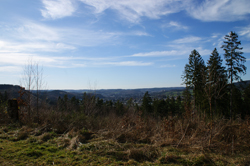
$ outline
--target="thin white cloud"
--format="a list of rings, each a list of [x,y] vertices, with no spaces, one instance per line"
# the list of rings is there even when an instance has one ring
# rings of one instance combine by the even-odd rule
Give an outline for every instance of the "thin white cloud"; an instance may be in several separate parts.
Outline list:
[[[211,51],[211,50],[206,49],[201,45],[198,43],[199,44],[195,43],[191,43],[187,44],[171,44],[167,46],[174,50],[178,50],[176,51],[180,54],[178,55],[188,56],[191,52],[192,51],[195,49],[200,53],[200,55],[204,56],[206,55],[210,55]]]
[[[35,54],[19,53],[0,53],[0,57],[1,61],[0,64],[3,65],[22,65],[26,64],[27,60],[30,59],[31,56],[33,60],[39,62],[46,64],[47,63],[56,63],[57,61],[57,59],[53,57],[40,56]]]
[[[59,68],[77,68],[94,67],[104,67],[109,66],[107,67],[118,66],[135,66],[133,67],[139,66],[137,67],[144,66],[150,66],[154,64],[151,62],[132,61],[107,61],[108,59],[101,61],[101,60],[97,58],[97,60],[94,59],[86,61],[83,61],[81,57],[77,58],[73,58],[66,61],[60,61],[62,62],[55,64],[51,64],[47,66]],[[77,59],[77,63],[76,61]]]
[[[168,22],[170,23],[164,24],[163,23],[162,28],[167,28],[172,27],[176,29],[174,30],[183,30],[181,29],[186,30],[189,28],[186,26],[185,26],[178,22],[172,21]]]
[[[16,71],[13,69],[19,68],[27,63],[27,60],[31,58],[35,61],[42,65],[47,67],[60,68],[78,68],[89,67],[108,66],[149,66],[153,64],[152,62],[130,61],[118,60],[125,57],[118,58],[116,57],[95,58],[83,57],[65,57],[61,56],[57,57],[53,56],[47,56],[36,54],[23,53],[15,52],[0,52],[0,58],[1,60],[0,65],[3,66],[7,66],[9,67],[5,70],[12,71]],[[110,60],[115,60],[113,59],[117,59],[117,61],[112,61]],[[2,71],[4,70],[3,68]]]
[[[244,44],[242,45],[243,49],[242,51],[245,53],[250,53],[250,44]]]
[[[250,5],[249,0],[203,0],[199,1],[195,0],[134,0],[121,0],[117,1],[113,0],[77,0],[92,8],[92,12],[99,15],[109,9],[116,11],[121,18],[133,23],[137,23],[140,22],[142,17],[146,17],[152,19],[158,19],[163,16],[182,11],[187,11],[191,17],[204,21],[235,21],[245,19],[249,17],[250,11]],[[41,0],[44,5],[44,9],[41,9],[42,16],[47,19],[56,19],[65,17],[72,16],[77,9],[76,3],[72,0]],[[175,22],[170,22],[169,26],[175,26],[176,28],[180,25]],[[188,27],[182,26],[185,30]],[[88,10],[83,12],[89,12]]]
[[[134,31],[132,32],[126,33],[123,35],[127,35],[138,36],[153,36],[147,33],[148,32],[140,31]]]
[[[178,0],[125,0],[121,0],[117,1],[109,0],[79,0],[86,4],[93,7],[94,11],[94,12],[98,14],[103,12],[108,9],[110,9],[114,10],[123,18],[131,22],[136,23],[140,21],[141,17],[145,16],[146,17],[153,19],[159,19],[161,16],[166,15],[173,13],[179,12],[185,5],[189,0],[182,1]]]
[[[24,23],[17,28],[14,28],[12,33],[17,37],[22,40],[39,41],[43,41],[47,42],[50,41],[58,43],[60,43],[60,47],[64,43],[64,48],[67,48],[72,49],[71,45],[85,46],[87,47],[92,46],[96,46],[102,44],[106,44],[104,45],[117,43],[116,39],[121,36],[151,36],[151,35],[144,31],[118,32],[120,31],[114,32],[107,32],[100,30],[96,30],[82,27],[80,28],[56,28],[37,23],[30,21],[25,21]],[[17,29],[16,33],[15,31]]]
[[[212,38],[214,39],[220,37],[222,35],[219,33],[213,33],[211,37]]]
[[[250,39],[250,24],[249,26],[241,28],[240,33],[239,31],[239,35],[244,36],[245,36]]]
[[[76,7],[75,6],[71,0],[42,0],[42,2],[44,5],[44,9],[41,10],[42,16],[47,19],[57,19],[65,17],[70,16],[76,11]]]
[[[17,66],[1,66],[0,68],[0,72],[9,72],[14,73],[18,72],[22,70],[22,68]]]
[[[22,22],[18,22],[18,24],[9,24],[8,27],[2,27],[3,35],[1,36],[0,45],[1,49],[0,52],[26,52],[24,51],[31,52],[56,52],[68,50],[72,50],[76,49],[81,46],[85,47],[89,47],[101,45],[111,45],[119,43],[115,40],[121,36],[127,35],[148,36],[148,34],[144,32],[139,31],[126,33],[116,32],[110,32],[98,31],[81,28],[55,28],[31,21],[26,20]]]
[[[184,51],[172,50],[170,51],[156,51],[144,53],[139,53],[131,55],[133,57],[154,57],[169,56],[182,55],[186,52]]]
[[[173,43],[181,44],[188,43],[194,43],[202,40],[202,38],[194,36],[190,36],[183,38],[174,40]]]
[[[97,63],[97,65],[107,65],[122,66],[149,66],[153,64],[152,62],[148,63],[148,62],[129,61],[122,61],[118,62],[109,62]]]
[[[64,50],[72,50],[77,49],[73,46],[71,46],[63,43],[45,42],[32,42],[34,43],[28,42],[13,42],[1,41],[0,39],[0,45],[1,49],[0,52],[6,52],[4,53],[11,52],[27,52],[25,53],[32,52],[56,52]]]
[[[119,37],[124,36],[151,36],[147,33],[142,31],[120,32],[109,32],[90,30],[82,28],[56,28],[44,25],[40,23],[39,24],[28,20],[24,20],[24,22],[19,22],[13,26],[9,25],[8,28],[3,29],[4,33],[5,32],[0,41],[0,57],[1,61],[0,64],[5,65],[21,66],[25,64],[27,60],[31,57],[33,57],[33,60],[41,62],[44,66],[60,68],[75,68],[105,65],[120,66],[145,66],[150,65],[153,63],[148,63],[133,61],[126,61],[108,62],[118,57],[110,57],[106,58],[96,57],[98,58],[86,56],[82,57],[62,57],[65,55],[65,51],[70,51],[75,50],[82,47],[90,47],[102,45],[112,45],[117,44]],[[55,53],[60,52],[61,53],[60,57],[48,56]]]
[[[22,21],[17,28],[12,29],[12,32],[14,32],[13,37],[15,34],[16,38],[28,40],[32,41],[37,40],[49,41],[53,41],[60,40],[60,34],[58,33],[56,28],[51,27],[26,20],[27,21]]]
[[[185,57],[189,55],[191,51],[195,49],[202,55],[209,55],[211,52],[211,50],[205,49],[200,46],[192,47],[193,46],[177,45],[170,45],[168,46],[173,48],[169,51],[158,51],[143,53],[139,53],[131,55],[131,57],[159,57],[174,56],[172,57],[179,56],[185,56]]]
[[[196,48],[195,48],[200,54],[202,56],[210,55],[212,51],[212,50],[205,49],[202,47],[198,47]],[[190,53],[192,51],[191,49]]]
[[[60,57],[51,56],[47,56],[35,54],[19,53],[0,53],[0,59],[2,59],[0,63],[1,66],[8,66],[8,68],[6,68],[6,70],[11,71],[17,71],[13,69],[19,69],[26,64],[28,59],[32,58],[33,61],[38,62],[42,65],[47,67],[60,68],[77,68],[84,67],[88,66],[84,64],[85,62],[84,63],[85,60],[81,57],[64,57],[60,56]],[[98,61],[98,58],[94,59],[94,58],[89,62],[93,61],[94,62]],[[82,63],[82,64],[80,63],[81,61]],[[3,68],[2,71],[4,70]]]
[[[193,49],[195,49],[200,52],[201,55],[208,55],[212,52],[208,50],[203,48],[203,43],[205,42],[200,42],[204,40],[203,38],[195,36],[189,36],[184,38],[173,40],[175,41],[170,41],[171,44],[167,45],[168,49],[165,51],[156,51],[141,53],[137,53],[130,56],[133,57],[157,57],[176,56],[180,56],[184,57],[188,56]]]
[[[165,65],[161,65],[160,68],[172,68],[177,66],[175,65],[173,65],[167,64]]]
[[[248,17],[250,13],[250,5],[249,0],[205,0],[201,2],[197,2],[193,1],[193,3],[186,8],[186,9],[191,16],[197,19],[204,21],[235,21],[242,20],[248,18]]]
[[[18,21],[17,20],[15,24],[9,24],[8,27],[3,27],[2,30],[4,32],[0,41],[0,44],[1,48],[0,52],[45,52],[43,51],[55,52],[67,50],[72,50],[77,48],[66,41],[68,40],[63,40],[63,36],[67,34],[67,32],[61,32],[61,29],[59,28],[50,27],[45,25],[36,23],[32,21],[26,20],[21,20],[23,21]]]

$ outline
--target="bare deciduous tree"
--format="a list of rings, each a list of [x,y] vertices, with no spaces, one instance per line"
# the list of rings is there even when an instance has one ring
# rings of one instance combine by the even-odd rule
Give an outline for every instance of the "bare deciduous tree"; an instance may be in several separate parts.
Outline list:
[[[36,95],[36,106],[37,120],[39,124],[39,106],[40,108],[39,101],[40,93],[39,93],[41,90],[46,88],[46,83],[44,82],[43,67],[40,67],[38,62],[37,64],[36,62],[34,70],[35,83]]]
[[[34,102],[36,105],[36,112],[37,122],[39,122],[39,104],[40,90],[45,89],[46,85],[44,81],[43,71],[43,67],[40,67],[38,62],[34,62],[32,58],[29,58],[27,62],[23,69],[23,73],[20,81],[20,85],[24,87],[25,87],[26,91],[27,91],[26,102],[28,105],[28,117],[29,121],[31,119],[32,105]],[[32,93],[32,91],[36,90],[36,98]]]

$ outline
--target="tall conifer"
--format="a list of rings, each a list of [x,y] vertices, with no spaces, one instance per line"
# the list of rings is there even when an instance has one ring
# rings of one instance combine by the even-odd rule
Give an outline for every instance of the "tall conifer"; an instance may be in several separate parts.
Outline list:
[[[246,72],[246,67],[244,64],[246,61],[246,59],[243,55],[242,57],[243,52],[240,50],[244,49],[242,47],[238,47],[241,45],[241,41],[238,41],[238,35],[234,32],[231,31],[228,35],[225,35],[224,40],[225,38],[224,45],[221,46],[225,52],[224,57],[226,61],[228,76],[228,77],[230,80],[231,85],[230,92],[230,116],[232,119],[232,103],[233,105],[232,98],[232,91],[233,87],[232,84],[234,80],[239,81],[237,80],[241,80],[240,74],[245,74]]]
[[[227,78],[226,71],[224,66],[222,66],[222,60],[216,48],[215,48],[210,56],[210,57],[207,63],[207,73],[206,88],[207,94],[208,92],[208,87],[210,91],[209,93],[210,105],[210,107],[212,103],[210,102],[213,102],[214,108],[216,112],[217,110],[217,100],[222,97],[225,92],[225,88],[227,84]],[[211,107],[210,110],[211,112]]]
[[[184,82],[188,88],[191,87],[193,87],[193,91],[195,103],[195,106],[199,105],[200,107],[203,101],[203,94],[204,84],[202,80],[203,80],[203,72],[206,68],[203,60],[198,51],[194,50],[193,50],[189,56],[189,63],[185,65],[185,69],[184,74],[182,77],[184,81]]]

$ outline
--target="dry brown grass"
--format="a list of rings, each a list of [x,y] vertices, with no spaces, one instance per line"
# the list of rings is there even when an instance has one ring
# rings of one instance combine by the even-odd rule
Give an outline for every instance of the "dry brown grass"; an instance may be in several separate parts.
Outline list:
[[[213,122],[213,124],[206,122],[202,120],[198,121],[192,121],[187,119],[175,118],[163,119],[158,119],[151,117],[144,118],[137,114],[130,115],[128,114],[123,117],[116,117],[117,121],[115,126],[108,125],[104,127],[105,129],[105,136],[107,137],[116,139],[118,142],[123,143],[127,142],[130,143],[140,143],[153,144],[159,146],[189,147],[194,147],[197,149],[211,151],[216,151],[225,154],[238,153],[242,152],[249,151],[250,147],[250,134],[249,119],[243,121],[238,119],[232,122],[232,123],[228,120],[223,119],[219,119]],[[210,136],[211,134],[211,141],[209,144]],[[211,129],[211,124],[212,126],[212,132]]]
[[[45,123],[40,125],[34,124],[20,127],[14,131],[10,124],[0,128],[0,139],[6,139],[15,141],[24,140],[25,143],[37,145],[38,146],[51,143],[57,145],[59,149],[66,149],[77,154],[85,153],[100,158],[104,156],[117,162],[117,166],[120,162],[126,165],[148,165],[152,164],[188,165],[249,165],[250,137],[249,119],[243,120],[237,119],[232,122],[222,119],[214,120],[213,124],[202,120],[192,120],[185,118],[168,117],[163,119],[149,116],[144,117],[139,113],[133,113],[122,116],[116,116],[114,113],[104,117],[92,117],[80,116],[76,119],[72,118],[76,116],[68,114],[63,114],[71,117],[65,121],[70,122],[61,128],[66,128],[61,135],[58,131],[60,125],[56,124],[61,119],[67,116],[56,117],[56,116],[49,117]],[[60,118],[51,122],[51,118]],[[211,133],[212,133],[211,142],[209,143]]]
[[[83,143],[87,143],[89,139],[93,139],[92,135],[98,136],[98,138],[111,139],[115,140],[119,143],[128,143],[149,144],[158,147],[173,146],[173,147],[190,149],[194,148],[200,151],[211,151],[223,154],[233,154],[249,152],[250,146],[250,118],[246,118],[245,120],[237,119],[231,122],[231,121],[224,119],[215,119],[212,124],[209,120],[204,120],[194,115],[191,119],[189,116],[177,117],[170,117],[162,118],[150,116],[143,116],[140,112],[136,113],[135,110],[131,109],[127,113],[122,116],[118,116],[113,112],[104,116],[87,116],[82,112],[78,112],[74,111],[70,112],[62,112],[48,109],[42,110],[41,108],[40,116],[41,124],[29,123],[27,125],[34,129],[31,132],[29,128],[22,128],[18,135],[18,139],[25,139],[29,137],[26,133],[32,132],[35,136],[40,136],[41,140],[45,142],[53,137],[53,134],[49,134],[45,132],[53,132],[65,136],[69,139],[76,138],[76,141]],[[73,145],[67,141],[66,141],[65,146]],[[9,129],[5,127],[1,132],[7,131]],[[187,116],[190,113],[186,113]]]

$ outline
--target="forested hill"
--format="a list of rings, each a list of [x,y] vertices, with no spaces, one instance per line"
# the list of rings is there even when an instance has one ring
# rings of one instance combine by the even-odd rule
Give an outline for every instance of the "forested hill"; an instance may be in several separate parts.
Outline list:
[[[65,90],[65,91],[73,93],[84,93],[84,92],[88,93],[99,94],[107,98],[131,98],[129,97],[135,98],[139,98],[143,96],[147,90],[152,96],[153,97],[159,97],[168,95],[172,95],[181,94],[182,92],[185,88],[183,87],[170,87],[166,88],[152,88],[134,89],[110,89],[92,90]]]
[[[150,95],[154,98],[163,98],[167,96],[173,96],[182,95],[182,93],[185,89],[185,87],[165,87],[161,88],[152,88],[130,89],[112,89],[90,90],[59,90],[51,90],[41,91],[41,93],[46,95],[48,99],[52,100],[56,100],[59,98],[57,97],[62,97],[66,95],[70,98],[74,97],[74,95],[77,99],[82,97],[83,93],[92,94],[96,96],[96,97],[110,99],[116,99],[137,98],[142,98],[144,94],[148,91]],[[0,93],[5,93],[5,90],[8,94],[8,98],[16,98],[19,96],[18,91],[19,91],[21,87],[17,85],[0,84]],[[250,84],[250,80],[239,82],[234,83],[238,88],[243,89],[248,85]],[[35,96],[35,92],[34,90],[34,94]]]
[[[18,90],[16,91],[20,90],[20,86],[16,85],[2,84],[0,84],[0,92],[9,91],[15,91]]]
[[[112,89],[90,90],[86,90],[88,89],[82,90],[41,90],[40,93],[40,97],[44,97],[44,96],[51,101],[56,101],[59,97],[63,98],[66,94],[68,98],[70,98],[75,97],[79,99],[83,97],[83,93],[86,93],[90,95],[94,95],[99,98],[101,99],[114,100],[125,100],[130,98],[134,98],[138,99],[142,98],[144,94],[148,91],[154,99],[155,98],[163,98],[169,95],[174,96],[183,94],[182,93],[182,91],[186,88],[182,87],[170,87],[168,88],[155,88],[133,89]],[[9,98],[16,98],[19,96],[18,91],[19,91],[21,87],[16,85],[6,85],[0,84],[0,93],[4,93],[7,92]],[[32,90],[34,91],[30,91],[36,96],[36,90]]]
[[[245,81],[239,82],[234,83],[235,86],[239,88],[244,89],[250,84],[250,80]]]
[[[0,84],[0,93],[2,94],[7,93],[8,98],[17,98],[19,96],[18,92],[21,88],[20,86],[16,85],[2,84]]]

